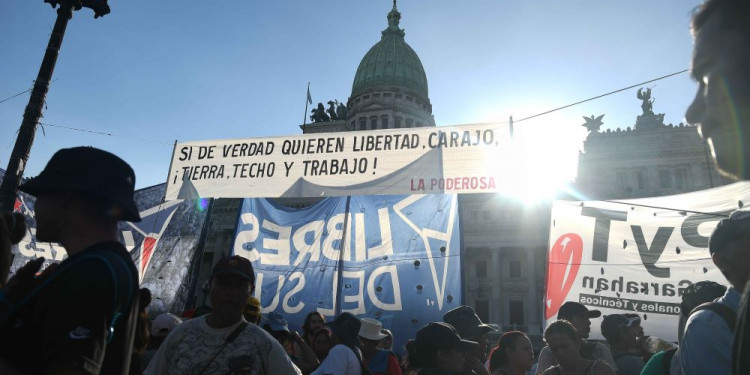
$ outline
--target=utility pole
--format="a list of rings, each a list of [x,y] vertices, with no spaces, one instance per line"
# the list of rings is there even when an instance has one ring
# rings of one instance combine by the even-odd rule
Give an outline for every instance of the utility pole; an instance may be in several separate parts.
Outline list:
[[[8,162],[5,175],[0,186],[0,210],[12,212],[16,198],[18,187],[24,171],[34,139],[37,125],[41,116],[49,86],[67,25],[72,16],[74,10],[79,10],[83,7],[91,8],[95,12],[95,19],[110,12],[107,0],[44,0],[54,8],[59,5],[57,11],[58,15],[36,80],[27,105],[14,147]]]

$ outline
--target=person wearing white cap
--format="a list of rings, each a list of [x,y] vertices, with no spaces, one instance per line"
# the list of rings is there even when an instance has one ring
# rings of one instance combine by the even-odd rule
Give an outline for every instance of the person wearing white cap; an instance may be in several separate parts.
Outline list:
[[[359,333],[359,337],[362,344],[362,352],[366,366],[373,375],[402,375],[397,357],[393,352],[384,349],[378,348],[380,341],[387,336],[382,330],[382,326],[381,322],[375,319],[367,318],[362,318]]]
[[[151,324],[149,348],[144,353],[141,359],[141,368],[145,369],[169,333],[177,326],[182,323],[182,319],[171,313],[162,313],[155,318]]]

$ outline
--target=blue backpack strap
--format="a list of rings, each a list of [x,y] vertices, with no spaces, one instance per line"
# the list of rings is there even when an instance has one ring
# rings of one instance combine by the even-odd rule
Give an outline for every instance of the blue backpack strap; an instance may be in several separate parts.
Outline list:
[[[102,252],[83,255],[75,260],[59,268],[39,285],[30,292],[18,304],[11,306],[6,317],[0,321],[0,327],[4,326],[11,317],[43,290],[50,283],[65,271],[73,265],[85,259],[96,259],[102,261],[110,272],[114,286],[113,301],[113,315],[107,336],[108,344],[113,336],[115,324],[123,314],[123,312],[132,302],[132,297],[134,293],[132,289],[132,275],[126,271],[128,279],[128,287],[127,302],[121,306],[117,306],[120,299],[120,292],[117,281],[119,279],[110,259],[117,259],[127,269],[128,268],[123,259],[107,252]],[[105,256],[104,254],[110,255],[110,257]]]
[[[726,323],[731,331],[734,331],[736,323],[737,317],[736,313],[727,305],[719,302],[707,302],[700,305],[693,309],[690,313],[690,315],[702,310],[708,310],[712,311],[720,316]]]
[[[114,335],[114,327],[121,317],[123,315],[127,313],[126,309],[134,303],[133,299],[134,291],[132,287],[133,283],[133,279],[131,273],[126,271],[127,276],[128,280],[128,290],[126,296],[126,302],[123,304],[118,306],[118,302],[120,301],[120,290],[119,290],[117,273],[111,262],[114,259],[123,266],[125,270],[129,269],[123,258],[107,252],[102,254],[91,254],[90,257],[96,258],[101,260],[104,262],[111,274],[115,290],[113,294],[113,314],[107,337],[108,344],[112,339]],[[110,255],[110,257],[103,255],[104,254]]]

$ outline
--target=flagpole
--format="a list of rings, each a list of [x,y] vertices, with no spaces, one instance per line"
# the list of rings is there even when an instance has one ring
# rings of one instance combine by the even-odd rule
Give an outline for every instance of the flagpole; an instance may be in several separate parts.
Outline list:
[[[309,85],[310,87],[310,82],[308,82],[307,91],[307,95],[305,100],[306,106],[305,104],[305,109],[303,119],[303,134],[305,133],[306,127],[306,122],[308,107],[310,100],[309,101],[310,96]]]
[[[214,198],[210,198],[208,205],[205,218],[201,230],[199,240],[190,265],[191,269],[188,276],[189,280],[188,294],[184,302],[182,310],[196,307],[197,292],[199,277],[200,279],[201,268],[205,254],[205,248],[208,232],[210,229],[210,222],[214,205]],[[205,304],[205,293],[202,304]]]

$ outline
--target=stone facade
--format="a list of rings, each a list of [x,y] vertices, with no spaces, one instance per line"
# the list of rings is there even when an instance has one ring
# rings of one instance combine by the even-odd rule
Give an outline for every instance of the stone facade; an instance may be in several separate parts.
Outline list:
[[[726,184],[730,181],[720,175],[710,155],[708,147],[698,134],[695,127],[681,124],[677,125],[666,125],[661,123],[648,127],[638,127],[603,132],[591,131],[584,143],[584,150],[579,157],[579,167],[576,189],[589,199],[613,199],[661,196],[706,189]]]
[[[350,98],[348,102],[349,114],[349,128],[353,130],[368,130],[421,127],[426,126],[436,126],[432,114],[432,106],[428,99],[421,99],[419,95],[409,89],[397,87],[383,87],[370,89],[355,97]]]
[[[463,247],[464,303],[473,307],[482,320],[501,325],[504,331],[516,329],[535,335],[541,334],[547,247],[550,219],[550,202],[544,202],[537,205],[526,205],[520,202],[494,194],[469,194],[460,196]]]

